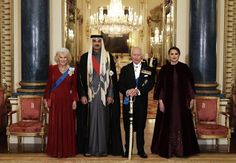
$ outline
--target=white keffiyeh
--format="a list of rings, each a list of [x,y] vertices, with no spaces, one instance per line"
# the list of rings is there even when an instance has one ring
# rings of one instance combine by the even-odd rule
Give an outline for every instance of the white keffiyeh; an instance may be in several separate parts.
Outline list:
[[[101,51],[100,68],[100,80],[101,96],[101,100],[104,106],[106,106],[106,96],[109,85],[110,73],[110,58],[109,54],[105,49],[103,39],[102,42]],[[95,95],[95,93],[92,86],[93,84],[93,71],[92,54],[93,49],[92,46],[91,46],[88,52],[87,69],[89,71],[87,71],[88,97],[88,101],[91,102]],[[91,41],[92,43],[92,40]]]

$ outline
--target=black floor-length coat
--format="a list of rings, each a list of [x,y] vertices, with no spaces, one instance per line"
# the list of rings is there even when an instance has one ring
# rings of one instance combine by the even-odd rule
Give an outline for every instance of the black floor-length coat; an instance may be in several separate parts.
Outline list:
[[[186,64],[179,62],[175,65],[168,63],[162,67],[158,76],[157,81],[154,92],[154,100],[162,99],[165,107],[165,112],[163,113],[158,108],[156,119],[154,133],[152,141],[151,148],[152,153],[156,153],[163,157],[173,157],[171,156],[184,157],[189,156],[196,153],[199,153],[199,148],[194,128],[191,109],[189,107],[190,100],[194,97],[194,82],[192,74],[190,70]]]
[[[108,122],[109,124],[108,137],[109,139],[107,140],[108,144],[107,143],[108,149],[108,154],[115,155],[122,155],[123,153],[123,148],[121,136],[120,121],[120,101],[117,80],[117,76],[115,64],[113,57],[110,53],[110,65],[112,73],[113,92],[114,96],[114,102],[112,105],[108,106],[109,108],[109,118]],[[78,153],[84,154],[84,153],[88,152],[89,127],[88,110],[88,105],[83,105],[83,104],[79,102],[78,104],[77,111],[77,139]],[[79,73],[78,78],[78,87],[79,97],[84,96],[88,97],[87,75],[87,63],[88,53],[84,53],[81,57],[80,61],[78,65],[78,69]]]

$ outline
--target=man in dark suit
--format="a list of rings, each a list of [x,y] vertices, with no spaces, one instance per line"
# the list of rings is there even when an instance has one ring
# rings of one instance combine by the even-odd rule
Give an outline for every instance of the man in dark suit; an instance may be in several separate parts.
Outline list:
[[[148,58],[148,64],[149,66],[154,68],[155,70],[158,64],[158,61],[156,57],[152,56],[151,58]]]
[[[126,142],[125,147],[126,150],[124,156],[128,158],[129,136],[130,129],[129,110],[129,96],[134,97],[133,113],[133,119],[134,131],[136,131],[137,147],[138,151],[138,155],[143,158],[147,158],[147,155],[144,150],[144,132],[146,121],[147,116],[148,96],[148,92],[153,88],[154,82],[154,75],[152,69],[146,64],[142,64],[143,54],[141,48],[137,47],[134,47],[131,52],[132,63],[129,64],[123,67],[121,70],[119,81],[119,87],[120,91],[123,95],[123,117],[125,133],[125,138]]]
[[[153,74],[155,74],[155,81],[156,83],[156,79],[157,75],[156,77],[157,71],[158,59],[156,57],[152,56],[151,58],[148,58],[148,63],[149,67],[151,67],[153,71]]]

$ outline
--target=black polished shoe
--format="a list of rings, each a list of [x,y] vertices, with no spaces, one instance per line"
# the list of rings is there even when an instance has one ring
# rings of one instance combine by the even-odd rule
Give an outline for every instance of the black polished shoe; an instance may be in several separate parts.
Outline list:
[[[145,152],[137,154],[142,158],[147,158],[148,157],[146,153]]]

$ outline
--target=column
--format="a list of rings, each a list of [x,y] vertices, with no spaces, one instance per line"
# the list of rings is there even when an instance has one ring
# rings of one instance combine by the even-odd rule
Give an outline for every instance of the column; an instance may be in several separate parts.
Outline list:
[[[22,81],[20,82],[21,88],[17,89],[17,93],[29,94],[42,93],[44,92],[44,88],[46,84],[47,78],[49,59],[49,19],[50,21],[49,14],[49,0],[21,0],[21,28],[22,46],[21,44],[22,50],[22,57],[21,61],[22,65]]]
[[[190,67],[194,74],[196,90],[198,94],[218,94],[221,92],[215,88],[219,85],[216,82],[216,0],[191,0],[190,3],[190,43],[189,47]]]

